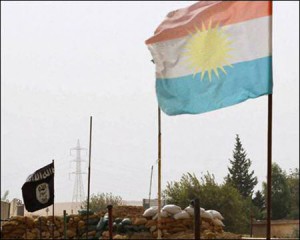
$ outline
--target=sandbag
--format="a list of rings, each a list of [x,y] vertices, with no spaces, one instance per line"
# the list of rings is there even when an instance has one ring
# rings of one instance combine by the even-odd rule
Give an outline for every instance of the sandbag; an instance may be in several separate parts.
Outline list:
[[[117,231],[115,232],[120,233],[125,233],[126,231],[127,230],[123,227],[125,227],[122,223],[122,222],[118,224],[117,225]]]
[[[115,230],[116,232],[117,228],[118,223],[114,222],[113,223],[112,227],[114,232]]]
[[[156,225],[156,221],[154,220],[148,220],[146,224],[145,223],[145,227],[150,228],[152,226]]]
[[[218,226],[224,227],[225,226],[221,220],[217,218],[214,218],[213,221],[213,225]]]
[[[190,218],[190,215],[184,210],[180,212],[175,214],[173,217],[175,217],[173,218],[177,220],[182,219],[186,219]]]
[[[105,228],[108,224],[108,218],[104,217],[101,217],[96,227],[96,230],[100,231],[104,231]]]
[[[190,216],[194,216],[194,208],[190,206],[189,206],[184,209]]]
[[[144,211],[143,216],[144,217],[151,217],[156,216],[154,215],[158,212],[158,208],[157,206],[153,206],[149,208]]]
[[[103,232],[97,232],[95,236],[96,239],[99,239],[101,237],[102,233]]]
[[[92,231],[96,231],[97,227],[96,225],[89,225],[88,228],[88,232]]]
[[[224,217],[220,214],[221,213],[215,210],[206,210],[212,214],[213,218],[216,218],[220,220],[224,220]]]
[[[123,219],[121,218],[117,218],[113,221],[118,224],[118,223],[122,222]]]
[[[128,218],[124,218],[121,223],[122,223],[123,226],[127,225],[131,225],[132,223],[132,221]]]
[[[147,219],[145,218],[136,218],[133,223],[133,225],[145,225],[147,223]]]
[[[154,232],[157,228],[157,226],[155,225],[153,226],[151,226],[149,230],[151,233]]]
[[[211,213],[207,211],[204,211],[200,213],[200,217],[203,218],[212,220],[213,218],[212,214]]]
[[[91,210],[90,209],[88,213],[87,209],[80,209],[79,211],[78,209],[78,214],[82,216],[83,215],[88,215],[86,214],[92,215],[95,213]]]
[[[169,213],[163,210],[161,210],[161,212],[160,216],[163,218],[169,217]],[[153,216],[152,220],[154,220],[158,219],[158,213],[156,213],[155,216]]]
[[[88,225],[97,225],[97,223],[101,220],[98,218],[89,218],[88,221]],[[85,219],[85,223],[87,223],[87,219]]]
[[[126,233],[133,232],[137,232],[138,230],[137,226],[129,225],[123,225]]]
[[[138,227],[138,231],[141,232],[146,232],[149,230],[143,225],[139,225]]]
[[[184,210],[190,214],[188,215],[194,216],[194,208],[191,206],[189,206],[184,209]],[[200,207],[200,215],[204,213],[205,211],[205,209]]]
[[[167,204],[169,205],[165,205],[162,209],[162,210],[167,212],[173,215],[182,211],[182,209],[178,206],[171,204]]]

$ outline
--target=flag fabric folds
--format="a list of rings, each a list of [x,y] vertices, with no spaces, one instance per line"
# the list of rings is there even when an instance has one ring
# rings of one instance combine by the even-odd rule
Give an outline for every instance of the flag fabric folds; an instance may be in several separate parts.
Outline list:
[[[28,212],[33,212],[42,209],[51,205],[54,203],[54,163],[51,164],[39,169],[32,174],[28,176],[26,181],[22,187],[22,193],[25,206]]]
[[[233,105],[249,99],[272,93],[273,84],[272,79],[272,1],[201,1],[191,6],[170,12],[156,30],[153,36],[145,41],[151,53],[156,67],[156,94],[160,108],[168,115],[189,114],[198,114]]]

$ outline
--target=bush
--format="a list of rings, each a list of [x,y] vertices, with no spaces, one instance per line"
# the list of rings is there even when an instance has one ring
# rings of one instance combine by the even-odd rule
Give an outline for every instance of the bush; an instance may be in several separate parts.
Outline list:
[[[112,193],[99,193],[95,194],[92,194],[90,198],[89,209],[90,210],[94,212],[98,212],[102,210],[106,210],[107,209],[107,205],[111,205],[115,206],[122,205],[122,197],[118,196],[114,196]],[[83,209],[87,209],[87,201],[84,201],[81,207]]]
[[[215,181],[214,176],[208,173],[199,181],[194,174],[187,173],[183,175],[179,182],[175,182],[167,183],[167,186],[164,192],[168,203],[172,203],[184,208],[188,206],[191,200],[197,197],[200,199],[200,206],[206,209],[206,210],[211,209],[219,211],[224,217],[225,230],[238,233],[247,233],[249,229],[250,216],[249,212],[251,208],[251,199],[246,199],[241,196],[237,189],[228,184],[224,184],[218,185]]]

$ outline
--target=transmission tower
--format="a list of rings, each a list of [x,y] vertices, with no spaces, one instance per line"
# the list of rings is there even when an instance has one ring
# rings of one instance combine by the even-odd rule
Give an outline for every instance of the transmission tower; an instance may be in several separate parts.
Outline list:
[[[82,150],[86,150],[86,148],[82,148],[80,147],[79,138],[77,141],[77,146],[73,148],[70,149],[70,154],[71,156],[72,151],[76,151],[76,158],[71,161],[76,163],[76,168],[75,172],[71,172],[70,174],[75,174],[75,180],[73,192],[72,203],[72,207],[75,203],[76,205],[77,206],[79,202],[80,203],[85,200],[84,190],[83,187],[82,174],[86,174],[86,172],[82,172],[81,167],[81,162],[85,162],[85,160],[82,160],[81,157],[81,152]]]

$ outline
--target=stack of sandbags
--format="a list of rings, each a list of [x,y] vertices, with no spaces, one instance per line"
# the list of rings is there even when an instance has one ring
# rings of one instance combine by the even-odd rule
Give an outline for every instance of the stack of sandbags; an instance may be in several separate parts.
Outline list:
[[[158,207],[157,206],[153,206],[145,210],[143,214],[142,215],[143,217],[148,218],[152,218],[156,215],[158,211]]]
[[[116,236],[119,239],[126,239],[126,237],[132,238],[132,236],[142,236],[150,236],[144,234],[148,233],[149,235],[149,232],[145,225],[147,223],[147,219],[143,217],[136,217],[131,219],[127,218],[117,218],[113,220],[113,235],[115,240]],[[105,231],[102,232],[102,239],[106,239],[109,238],[108,219],[107,220],[106,224],[103,224],[101,229]]]
[[[214,227],[214,231],[217,232],[223,232],[223,227],[225,226],[223,222],[221,222],[225,219],[224,218],[221,214],[221,213],[215,210],[208,210],[205,212],[209,212],[212,216],[212,223]]]
[[[87,216],[81,216],[81,217],[77,225],[78,227],[77,226],[78,235],[82,237],[80,238],[85,238],[86,236],[86,231],[89,238],[96,237],[98,237],[98,239],[101,235],[101,231],[97,229],[97,226],[100,220],[101,219],[99,215],[95,214],[91,215],[90,214],[88,219],[87,220]]]
[[[152,207],[148,209],[144,212],[143,216],[148,219],[147,223],[145,225],[146,229],[147,227],[151,233],[152,233],[153,237],[157,237],[158,231],[157,227],[159,227],[160,228],[162,232],[162,236],[167,237],[171,234],[174,233],[185,231],[190,228],[190,225],[192,225],[192,220],[187,212],[181,209],[180,207],[173,204],[169,204],[164,206],[161,210],[160,215],[161,219],[159,225],[157,225],[158,215],[158,208],[156,207]]]
[[[177,219],[181,218],[182,214],[184,214],[184,211],[178,206],[171,204],[167,204],[169,205],[165,205],[161,210],[160,215],[161,218],[173,217],[176,215],[180,217],[178,218],[177,217],[174,219]],[[155,206],[156,207],[152,207],[146,210],[143,215],[145,217],[152,217],[152,220],[157,220],[158,218],[158,208]]]
[[[52,234],[54,234],[54,238],[64,238],[64,226],[63,217],[59,217],[55,216],[53,221],[53,216],[43,217],[34,217],[36,218],[29,217],[17,216],[11,218],[3,224],[2,231],[2,235],[3,239],[13,239],[17,238],[24,239],[39,239],[52,238]],[[102,232],[97,229],[97,225],[100,219],[99,215],[94,214],[89,216],[88,221],[86,215],[67,215],[66,231],[67,239],[72,239],[86,236],[86,227],[88,223],[88,237],[100,237]]]
[[[158,215],[158,207],[152,207],[145,210],[143,216],[148,220],[145,226],[152,234],[155,238],[157,235],[157,226],[162,230],[162,236],[166,237],[170,235],[175,233],[184,232],[188,230],[193,229],[194,219],[194,208],[190,206],[187,207],[183,210],[178,206],[171,204],[164,206],[161,210],[161,217],[160,226],[157,225]],[[201,231],[212,232],[222,232],[224,225],[222,221],[224,218],[218,211],[214,210],[207,210],[206,212],[204,208],[200,208],[201,226]]]
[[[2,232],[4,240],[5,239],[22,238],[22,237],[25,232],[27,228],[27,226],[25,222],[25,218],[17,216],[12,218],[7,222],[4,223],[2,227]],[[29,224],[33,225],[31,220]],[[32,226],[31,227],[32,229]]]
[[[191,206],[187,207],[183,210],[178,206],[171,204],[162,207],[160,214],[161,218],[158,226],[158,207],[152,207],[144,211],[141,207],[135,207],[125,206],[113,208],[113,235],[120,239],[133,238],[135,237],[140,238],[145,236],[157,238],[157,228],[161,229],[164,238],[190,231],[194,228],[194,210]],[[64,238],[64,228],[63,217],[55,217],[53,223],[52,216],[31,218],[32,217],[19,217],[12,217],[9,221],[3,224],[2,234],[4,239],[24,238],[31,239],[44,239],[52,237],[52,225],[54,228],[54,238]],[[86,238],[86,226],[88,226],[88,238],[92,238],[99,239],[99,237],[105,238],[109,237],[108,230],[108,214],[90,214],[87,221],[87,214],[82,213],[77,215],[68,215],[66,220],[66,233],[68,239]],[[222,221],[224,218],[217,210],[206,210],[200,207],[201,225],[201,233],[208,235],[222,233],[224,225]]]
[[[77,237],[79,234],[79,230],[81,230],[85,228],[85,223],[82,219],[82,215],[77,215],[74,214],[67,216],[66,232],[67,238],[72,238],[70,239]]]
[[[69,215],[67,216],[66,233],[68,239],[71,239],[80,237],[85,237],[86,235],[86,229],[88,232],[88,236],[94,237],[96,234],[96,226],[99,221],[100,217],[98,215],[94,214],[89,214],[88,219],[87,221],[87,214],[80,212],[80,214],[76,215],[75,214]],[[88,228],[85,227],[88,225]]]
[[[48,238],[52,237],[52,230],[55,238],[62,236],[63,232],[63,218],[55,217],[53,223],[52,217],[46,217],[34,218],[29,217],[17,216],[9,219],[10,220],[3,225],[2,233],[4,239],[11,239],[16,238],[31,239]]]
[[[210,230],[206,230],[202,232],[201,233],[201,239],[242,239],[242,235],[238,234],[235,234],[227,232],[221,232],[223,233],[208,231]],[[194,231],[192,230],[187,230],[189,231],[172,234],[169,236],[165,238],[167,239],[194,239]]]
[[[162,211],[168,212],[167,213],[171,216],[172,216],[178,213],[182,212],[182,210],[179,206],[172,204],[167,204],[169,205],[165,205],[162,209]]]
[[[114,206],[112,210],[113,219],[114,218],[130,218],[141,217],[144,211],[144,208],[141,206]]]
[[[213,222],[214,225],[221,226],[225,226],[222,221],[224,218],[221,214],[221,213],[215,210],[205,210],[204,208],[200,208],[200,217],[205,219],[209,222]],[[192,216],[194,216],[194,208],[190,206],[189,206],[185,208],[185,212],[186,211]]]
[[[221,213],[215,210],[205,210],[204,208],[200,208],[200,216],[202,221],[201,230],[210,230],[214,231],[221,232],[223,231],[223,227],[225,226],[222,221],[224,218],[221,214]],[[194,208],[190,206],[184,209],[193,217],[194,215]]]

